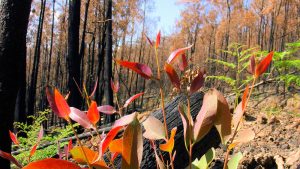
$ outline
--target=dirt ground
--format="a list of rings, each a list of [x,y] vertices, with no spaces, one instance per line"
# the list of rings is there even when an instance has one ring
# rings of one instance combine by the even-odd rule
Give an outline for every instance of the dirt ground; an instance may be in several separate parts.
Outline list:
[[[265,98],[253,99],[249,105],[247,113],[244,119],[242,128],[247,129],[251,128],[256,132],[255,139],[248,143],[236,147],[233,153],[240,151],[242,152],[243,158],[239,165],[239,169],[300,169],[300,94],[289,95],[287,99],[283,99],[282,96],[272,96]],[[212,168],[221,168],[225,153],[222,148],[218,148],[216,152],[217,153],[217,157]]]

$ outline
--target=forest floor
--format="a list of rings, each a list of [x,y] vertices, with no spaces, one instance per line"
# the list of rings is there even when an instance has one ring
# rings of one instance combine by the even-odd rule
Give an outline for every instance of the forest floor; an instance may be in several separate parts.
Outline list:
[[[250,102],[243,124],[242,129],[252,129],[256,134],[255,139],[247,143],[237,147],[233,153],[240,151],[242,152],[243,156],[239,166],[240,169],[291,169],[300,169],[300,95],[296,94],[288,96],[287,99],[283,99],[283,96],[279,96],[275,95],[266,98],[254,99]],[[225,152],[221,147],[216,150],[217,158],[214,163],[214,168],[223,168],[221,167]]]

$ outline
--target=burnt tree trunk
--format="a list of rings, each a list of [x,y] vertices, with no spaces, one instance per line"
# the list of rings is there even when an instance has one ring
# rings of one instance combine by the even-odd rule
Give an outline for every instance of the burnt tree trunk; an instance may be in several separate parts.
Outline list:
[[[104,70],[104,92],[106,104],[114,106],[113,105],[113,95],[112,90],[110,85],[110,81],[112,77],[112,19],[112,0],[107,0],[106,17],[107,24],[106,27],[106,33],[105,40],[106,44],[105,49]],[[107,122],[113,122],[115,118],[113,115],[112,115],[105,117],[107,118]]]
[[[28,105],[28,111],[27,116],[34,115],[35,108],[36,104],[35,105],[36,95],[36,89],[39,69],[40,59],[40,51],[42,38],[43,28],[44,16],[45,10],[46,0],[41,0],[41,8],[39,20],[38,30],[37,34],[35,50],[34,55],[33,68],[32,66],[31,78],[29,94]],[[32,118],[31,118],[27,120],[29,124],[32,124]]]
[[[0,104],[0,144],[0,148],[2,151],[9,152],[11,151],[11,142],[8,130],[13,128],[12,127],[14,117],[14,113],[15,103],[18,91],[20,88],[20,81],[25,78],[23,72],[22,74],[24,64],[26,61],[26,36],[29,16],[31,3],[31,0],[1,0],[0,5],[0,23],[1,21],[0,30]],[[10,162],[2,158],[0,158],[1,169],[10,169]]]
[[[181,118],[178,111],[178,104],[181,102],[186,103],[186,98],[183,96],[178,96],[171,102],[167,104],[165,109],[166,111],[166,118],[169,132],[172,128],[177,127],[177,132],[175,138],[175,143],[173,151],[176,151],[176,156],[174,162],[175,168],[185,168],[188,164],[189,160],[187,151],[184,144],[183,127],[182,123]],[[217,130],[213,127],[212,130],[199,142],[194,145],[193,150],[193,159],[201,157],[204,154],[212,147],[217,147],[220,143],[220,139]],[[143,157],[141,165],[141,168],[150,169],[157,169],[154,153],[152,148],[151,148],[148,140],[144,139],[144,144]],[[202,105],[203,97],[203,93],[195,93],[191,98],[191,113],[194,119],[195,119]],[[163,122],[163,116],[161,110],[157,110],[151,114]],[[120,168],[121,164],[121,160],[122,159],[118,158],[115,163],[116,168]],[[169,160],[169,153],[163,153],[164,160]],[[158,143],[156,147],[159,147]],[[159,142],[162,143],[164,142]]]
[[[70,93],[69,102],[70,106],[81,108],[81,102],[82,98],[79,90],[76,85],[77,82],[80,88],[81,84],[80,73],[80,67],[81,59],[79,53],[79,39],[80,17],[80,9],[81,1],[79,0],[70,0],[69,3],[69,17],[68,22],[69,20],[68,27],[68,66],[69,76],[68,85]]]

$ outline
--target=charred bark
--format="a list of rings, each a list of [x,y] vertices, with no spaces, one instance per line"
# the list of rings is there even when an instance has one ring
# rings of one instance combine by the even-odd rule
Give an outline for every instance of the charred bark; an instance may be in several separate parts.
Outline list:
[[[2,0],[0,3],[0,23],[1,21],[0,30],[0,104],[0,141],[1,139],[0,146],[1,150],[7,152],[11,152],[11,141],[9,135],[8,130],[13,128],[12,127],[14,116],[14,111],[17,94],[20,87],[20,81],[25,78],[23,72],[22,74],[24,64],[26,61],[26,36],[31,3],[31,0]],[[0,157],[1,168],[6,169],[10,169],[10,162]]]

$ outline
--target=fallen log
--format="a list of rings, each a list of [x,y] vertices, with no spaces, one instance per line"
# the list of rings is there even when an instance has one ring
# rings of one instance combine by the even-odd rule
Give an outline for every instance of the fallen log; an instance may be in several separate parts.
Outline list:
[[[181,119],[178,110],[178,105],[181,101],[186,105],[186,98],[182,95],[177,97],[166,105],[166,118],[168,126],[168,131],[171,131],[172,128],[177,127],[177,132],[175,138],[174,152],[176,150],[176,155],[174,163],[175,168],[185,168],[188,164],[189,160],[187,151],[184,144],[183,127]],[[194,145],[193,150],[193,159],[201,157],[204,154],[212,147],[218,147],[220,143],[220,139],[216,129],[214,127],[201,141]],[[144,146],[143,157],[142,161],[141,168],[154,169],[156,168],[156,163],[153,149],[151,148],[148,140],[144,139]],[[203,93],[197,93],[191,96],[191,113],[194,119],[197,115],[202,105]],[[157,110],[151,114],[163,122],[163,116],[161,110]],[[121,158],[115,160],[115,164],[116,168],[120,168],[121,164]],[[163,156],[167,161],[169,158],[169,154],[163,152]],[[159,147],[159,145],[156,146]]]

